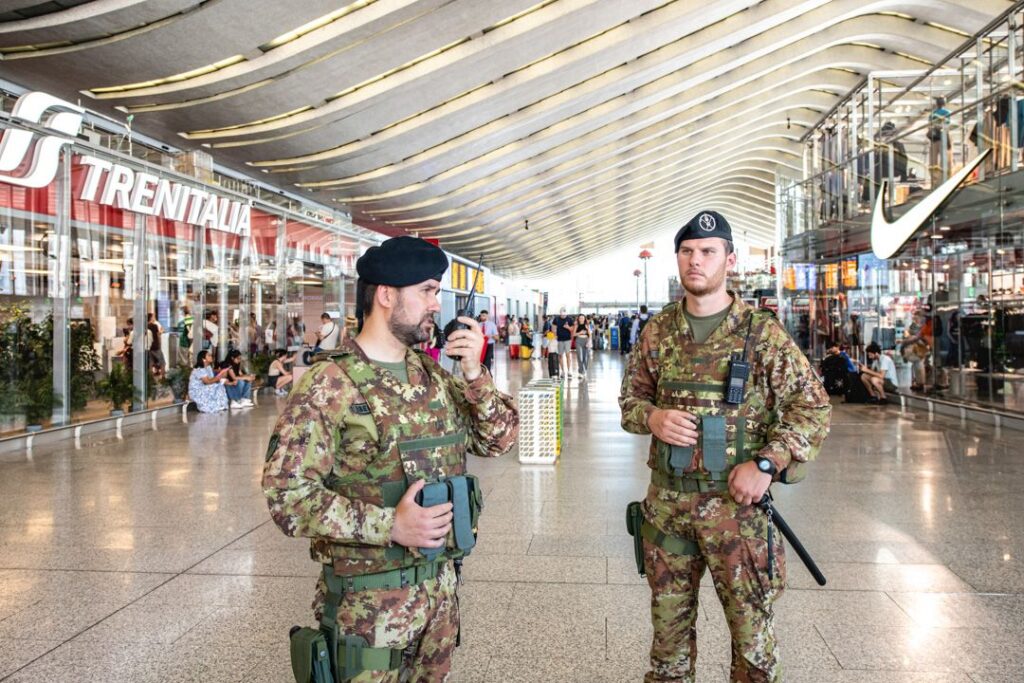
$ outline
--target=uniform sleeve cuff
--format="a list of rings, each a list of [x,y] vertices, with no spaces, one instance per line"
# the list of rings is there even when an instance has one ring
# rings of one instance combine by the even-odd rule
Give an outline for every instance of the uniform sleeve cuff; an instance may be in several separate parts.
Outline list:
[[[368,515],[362,529],[362,537],[361,542],[370,545],[386,547],[392,545],[392,532],[395,521],[396,507],[379,507],[373,506],[373,513]]]
[[[492,377],[486,367],[481,366],[481,372],[479,376],[466,384],[465,398],[472,403],[479,403],[490,393],[495,390]]]
[[[783,445],[779,443],[771,443],[759,452],[759,456],[771,460],[778,472],[782,472],[789,465],[792,460],[789,450]]]

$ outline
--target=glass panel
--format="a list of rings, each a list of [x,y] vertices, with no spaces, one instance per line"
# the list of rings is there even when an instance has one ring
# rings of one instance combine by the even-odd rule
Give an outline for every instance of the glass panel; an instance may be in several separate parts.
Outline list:
[[[57,249],[55,234],[57,206],[57,182],[48,188],[30,189],[0,184],[0,327],[0,353],[3,385],[0,397],[0,435],[23,432],[28,425],[50,426],[56,405],[53,376],[54,358],[52,295],[56,292],[59,278],[56,262],[48,257]],[[86,400],[92,388],[87,371],[82,383],[75,385],[71,400],[72,404]],[[87,331],[80,331],[76,324],[75,340],[80,340],[86,352],[82,359],[83,367],[94,366]]]

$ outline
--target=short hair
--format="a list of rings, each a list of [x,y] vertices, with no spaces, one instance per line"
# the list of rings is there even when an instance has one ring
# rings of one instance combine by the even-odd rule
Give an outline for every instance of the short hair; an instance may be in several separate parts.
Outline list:
[[[278,359],[287,355],[287,350],[285,349],[280,348],[275,350],[275,355]]]
[[[321,319],[325,319],[329,320],[332,319],[329,313],[325,312],[320,315]]]
[[[866,348],[866,352],[869,353],[881,354],[881,348],[879,344],[875,342],[871,342]]]
[[[640,312],[642,313],[646,313],[648,312],[648,308],[646,304],[640,306]]]
[[[361,308],[364,319],[372,313],[374,306],[375,296],[379,285],[375,283],[365,283],[362,288],[362,295]]]
[[[726,255],[734,253],[735,247],[734,243],[730,240],[726,240],[722,238],[725,245],[725,251]]]
[[[482,310],[481,312],[480,310],[480,315],[489,315],[489,314],[488,310]]]

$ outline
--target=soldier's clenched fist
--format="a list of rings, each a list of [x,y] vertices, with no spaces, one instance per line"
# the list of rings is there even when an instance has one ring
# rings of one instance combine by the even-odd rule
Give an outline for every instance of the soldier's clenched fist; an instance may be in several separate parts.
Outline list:
[[[654,409],[648,419],[648,426],[654,436],[664,443],[681,446],[691,446],[697,443],[698,433],[696,429],[696,419],[694,415],[685,411],[670,409]]]

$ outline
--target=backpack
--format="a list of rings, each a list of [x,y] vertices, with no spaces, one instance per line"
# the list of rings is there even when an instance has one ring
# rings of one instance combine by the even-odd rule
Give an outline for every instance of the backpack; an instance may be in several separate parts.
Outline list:
[[[849,387],[849,374],[846,361],[842,356],[836,355],[827,357],[822,362],[822,372],[824,385],[828,394],[833,395],[845,395]]]

